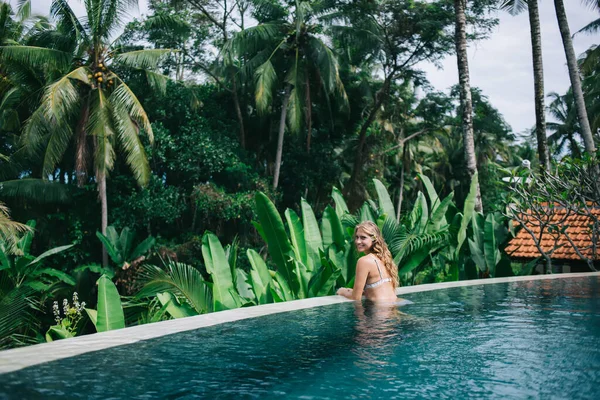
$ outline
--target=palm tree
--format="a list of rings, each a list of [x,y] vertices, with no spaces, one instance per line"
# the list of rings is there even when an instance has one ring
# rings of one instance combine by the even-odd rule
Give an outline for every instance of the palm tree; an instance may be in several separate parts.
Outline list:
[[[307,123],[307,150],[310,151],[311,121],[311,99],[310,90],[311,80],[316,77],[321,88],[325,91],[327,96],[337,93],[343,102],[347,102],[345,90],[340,78],[337,59],[333,51],[320,37],[321,28],[317,20],[319,9],[312,6],[310,2],[301,2],[297,0],[288,18],[261,24],[240,32],[226,44],[226,53],[232,53],[232,47],[240,55],[248,54],[253,57],[249,62],[250,66],[260,64],[256,69],[254,74],[256,82],[255,99],[258,112],[264,115],[273,104],[273,92],[282,77],[283,79],[283,95],[279,125],[273,184],[274,189],[278,187],[285,129],[287,119],[291,132],[300,132],[304,116]]]
[[[586,101],[586,104],[589,115],[592,116],[590,122],[592,131],[597,132],[600,128],[600,46],[594,45],[581,55],[579,60],[583,78],[583,88]]]
[[[22,135],[23,144],[31,153],[40,156],[43,161],[42,176],[48,177],[60,162],[70,143],[75,143],[75,170],[79,184],[85,183],[90,156],[94,162],[95,182],[98,188],[101,205],[101,230],[104,235],[108,224],[108,212],[106,188],[107,175],[113,167],[117,145],[125,154],[126,160],[139,184],[143,185],[149,180],[150,170],[140,135],[143,130],[151,143],[153,138],[153,131],[145,111],[140,102],[129,87],[112,68],[118,65],[143,72],[153,87],[164,91],[167,77],[154,72],[159,60],[171,50],[143,50],[124,52],[117,41],[110,41],[114,32],[122,25],[125,12],[138,1],[132,0],[89,0],[84,2],[86,14],[83,20],[76,17],[66,0],[52,0],[51,13],[57,22],[55,30],[40,33],[35,39],[40,45],[17,45],[0,47],[0,59],[22,65],[26,68],[44,71],[50,82],[45,88],[40,105],[26,122]],[[103,261],[107,263],[106,251],[103,247]]]
[[[456,21],[455,40],[459,78],[460,92],[460,100],[462,115],[463,142],[466,167],[470,180],[477,174],[477,163],[475,155],[475,149],[473,125],[473,112],[467,51],[466,26],[466,19],[465,10],[467,0],[454,0],[455,14]],[[475,211],[482,212],[481,192],[478,184],[476,190]]]
[[[363,117],[358,127],[358,142],[351,175],[343,190],[348,197],[350,208],[355,208],[361,204],[365,194],[361,180],[368,153],[367,138],[372,124],[388,104],[392,86],[401,80],[409,80],[415,75],[413,69],[416,64],[425,61],[436,62],[451,52],[453,15],[445,2],[376,0],[352,2],[340,8],[337,18],[341,23],[333,28],[339,41],[343,44],[350,59],[349,62],[353,69],[372,71],[374,75],[369,82],[375,81],[376,88],[369,97],[367,106],[363,110]]]
[[[580,145],[576,138],[580,131],[572,93],[570,92],[562,96],[557,93],[553,92],[548,95],[551,100],[548,109],[549,114],[558,122],[548,122],[548,129],[552,132],[548,139],[549,143],[554,148],[553,152],[555,156],[559,156],[564,155],[567,146],[571,156],[575,158],[581,158],[581,152]]]
[[[550,171],[550,160],[546,135],[545,107],[544,100],[544,88],[543,65],[540,24],[538,4],[538,0],[504,0],[500,8],[507,10],[510,14],[514,16],[527,9],[529,17],[532,49],[533,61],[534,85],[534,98],[536,121],[536,131],[538,150],[538,156],[541,168],[547,171]]]
[[[563,0],[554,0],[555,8],[559,27],[564,47],[575,104],[575,108],[577,115],[580,128],[580,132],[583,139],[586,151],[590,154],[594,154],[596,149],[589,122],[584,99],[580,74],[574,49]],[[592,1],[586,0],[586,2],[593,3]]]
[[[587,25],[574,34],[583,33],[592,34],[598,32],[600,29],[600,17]],[[600,11],[600,1],[596,0],[583,0],[583,3],[588,5],[589,7]]]

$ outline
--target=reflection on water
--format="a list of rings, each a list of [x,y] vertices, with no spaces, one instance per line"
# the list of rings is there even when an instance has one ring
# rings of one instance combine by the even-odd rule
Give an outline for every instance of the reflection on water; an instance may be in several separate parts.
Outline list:
[[[173,335],[57,361],[0,376],[0,399],[73,398],[97,399],[194,398],[297,398],[326,399],[359,398],[379,399],[538,398],[598,399],[600,395],[600,277],[582,279],[535,281],[456,288],[407,295],[415,303],[404,307],[377,303],[347,303],[261,317]]]

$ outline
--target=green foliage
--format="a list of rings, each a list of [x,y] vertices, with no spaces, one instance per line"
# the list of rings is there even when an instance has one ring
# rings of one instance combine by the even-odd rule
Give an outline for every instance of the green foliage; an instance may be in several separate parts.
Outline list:
[[[120,329],[125,327],[125,320],[120,296],[116,287],[109,277],[102,275],[98,281],[98,293],[97,310],[89,309],[85,310],[96,328],[97,332],[103,332],[111,330]]]
[[[108,254],[111,258],[118,268],[127,268],[131,262],[148,253],[154,245],[156,241],[152,236],[147,237],[146,239],[134,246],[135,242],[135,233],[128,228],[123,228],[119,235],[114,226],[108,226],[106,236],[99,232],[95,233],[106,249]]]

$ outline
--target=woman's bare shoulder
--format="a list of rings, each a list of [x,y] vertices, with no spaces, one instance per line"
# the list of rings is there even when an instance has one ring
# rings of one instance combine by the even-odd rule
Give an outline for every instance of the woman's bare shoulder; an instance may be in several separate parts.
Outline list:
[[[366,267],[375,265],[375,257],[372,255],[366,255],[359,258],[357,264],[359,266],[364,266]]]

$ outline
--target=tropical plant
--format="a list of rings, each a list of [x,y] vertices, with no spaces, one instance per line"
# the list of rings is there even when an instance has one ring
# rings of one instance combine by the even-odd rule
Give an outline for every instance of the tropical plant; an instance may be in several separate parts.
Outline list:
[[[225,52],[229,54],[237,54],[240,58],[249,54],[252,59],[249,64],[258,65],[254,73],[256,83],[255,94],[256,107],[259,113],[265,114],[273,103],[273,93],[283,77],[284,94],[282,100],[273,183],[273,187],[278,188],[285,129],[287,119],[291,132],[298,133],[303,125],[303,115],[307,125],[307,151],[310,151],[311,128],[312,124],[311,107],[311,77],[317,77],[319,86],[328,97],[336,93],[343,103],[347,103],[345,90],[339,75],[337,59],[332,49],[326,44],[321,36],[322,29],[318,22],[318,17],[323,11],[320,3],[296,0],[292,5],[289,14],[280,15],[280,19],[248,28],[240,32],[226,44]],[[261,7],[269,7],[268,2],[262,2]]]
[[[538,0],[504,0],[500,7],[508,11],[511,15],[515,16],[526,9],[528,12],[530,26],[533,61],[534,83],[534,98],[536,121],[536,134],[538,149],[538,155],[541,167],[548,171],[550,168],[550,159],[546,134],[545,108],[544,101],[544,89],[543,66],[540,22]]]
[[[565,52],[573,96],[575,105],[575,109],[580,128],[580,132],[583,139],[586,152],[590,154],[595,154],[596,147],[594,141],[588,118],[582,87],[579,69],[568,22],[563,0],[554,0],[556,14]]]
[[[120,296],[116,287],[109,277],[102,275],[98,281],[98,297],[96,310],[86,308],[85,311],[96,328],[97,332],[103,332],[111,330],[120,329],[125,327],[125,320]]]
[[[30,253],[31,246],[34,236],[35,221],[29,221],[27,225],[29,229],[19,237],[12,249],[8,246],[5,240],[0,240],[0,347],[11,347],[30,343],[36,340],[39,322],[36,313],[47,298],[65,287],[73,287],[76,282],[69,274],[54,268],[44,267],[43,262],[46,258],[64,251],[72,247],[73,245],[60,246],[44,252],[36,257]]]
[[[549,136],[548,140],[554,155],[560,157],[565,155],[568,148],[569,155],[575,158],[580,158],[582,154],[579,140],[576,139],[580,131],[577,116],[574,108],[574,101],[571,90],[564,95],[560,95],[554,92],[547,94],[551,101],[547,110],[556,122],[548,122],[547,126],[548,130],[552,132]]]
[[[86,303],[82,301],[80,304],[77,292],[74,292],[72,298],[72,305],[65,297],[62,304],[62,316],[58,301],[54,301],[52,310],[56,324],[50,327],[45,334],[46,341],[49,342],[59,339],[63,339],[76,336],[81,328],[82,318]]]
[[[452,51],[452,13],[445,2],[401,1],[378,0],[353,2],[341,5],[339,12],[333,14],[331,19],[339,24],[332,27],[335,37],[341,44],[347,55],[349,67],[361,70],[383,77],[365,97],[367,101],[360,111],[361,118],[358,124],[358,141],[351,173],[344,189],[353,210],[360,206],[366,195],[362,182],[363,169],[368,157],[367,137],[373,123],[385,107],[390,97],[390,90],[399,81],[405,81],[420,76],[413,70],[416,64],[423,61],[436,62]],[[369,85],[370,77],[362,81],[360,85]],[[397,46],[398,42],[404,45]]]
[[[113,226],[108,226],[106,235],[96,231],[96,235],[103,244],[113,262],[121,269],[125,269],[136,266],[145,260],[145,256],[151,249],[157,240],[151,236],[134,246],[136,234],[127,227],[123,228],[119,235]]]
[[[126,160],[136,179],[142,186],[149,180],[150,170],[140,135],[143,131],[152,142],[153,131],[145,111],[135,94],[114,69],[120,66],[143,72],[154,89],[164,91],[167,78],[153,70],[163,56],[172,51],[158,49],[124,52],[118,41],[110,42],[111,36],[121,25],[127,10],[136,1],[100,0],[85,1],[85,22],[78,18],[65,0],[52,0],[51,12],[56,21],[56,29],[38,34],[35,45],[0,46],[0,59],[33,70],[44,70],[50,80],[44,91],[40,105],[26,122],[22,136],[23,143],[30,152],[39,156],[43,163],[42,175],[46,177],[53,172],[71,143],[75,146],[75,173],[80,184],[84,184],[87,173],[90,154],[93,154],[95,177],[101,203],[101,232],[106,235],[108,220],[106,189],[106,177],[114,165],[117,144],[124,152]],[[104,252],[104,265],[108,258]]]

